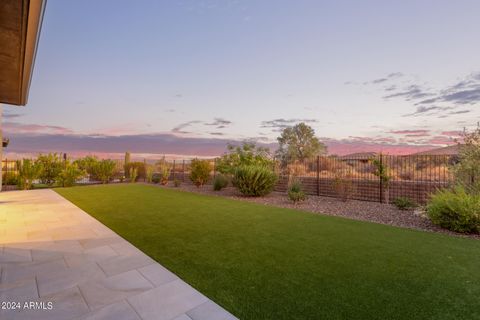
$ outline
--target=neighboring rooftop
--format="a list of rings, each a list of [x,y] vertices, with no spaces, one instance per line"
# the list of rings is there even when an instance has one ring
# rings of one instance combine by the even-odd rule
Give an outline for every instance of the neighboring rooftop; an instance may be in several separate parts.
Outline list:
[[[339,159],[347,160],[348,159],[369,159],[374,158],[378,155],[377,154],[376,152],[356,152],[358,153],[353,153],[349,154],[339,157]]]

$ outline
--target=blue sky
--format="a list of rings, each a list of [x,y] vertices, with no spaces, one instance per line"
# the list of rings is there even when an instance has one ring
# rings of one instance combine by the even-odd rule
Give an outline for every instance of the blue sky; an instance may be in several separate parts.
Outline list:
[[[51,151],[56,148],[53,141],[84,138],[115,139],[115,151],[124,152],[137,137],[139,144],[148,137],[150,144],[136,151],[146,153],[171,153],[161,149],[167,138],[180,143],[199,139],[199,143],[222,145],[228,140],[256,139],[266,143],[273,142],[281,128],[302,121],[307,122],[338,153],[373,148],[397,151],[408,145],[430,147],[450,143],[458,130],[474,125],[478,121],[480,96],[480,43],[478,39],[480,2],[476,1],[148,1],[72,1],[48,0],[28,106],[24,108],[5,107],[4,131],[18,139],[12,139],[11,151],[22,151],[22,141],[42,141]],[[185,147],[171,152],[191,154],[191,144],[185,142]],[[119,137],[128,136],[128,140],[119,142]],[[219,152],[212,146],[211,153]]]

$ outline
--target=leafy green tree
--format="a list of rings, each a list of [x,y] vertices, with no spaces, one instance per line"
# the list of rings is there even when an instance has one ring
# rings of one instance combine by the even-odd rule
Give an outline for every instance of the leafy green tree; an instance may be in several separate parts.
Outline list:
[[[39,180],[40,178],[41,183],[51,186],[58,180],[58,177],[64,167],[64,161],[60,155],[56,153],[50,153],[48,154],[41,154],[37,157],[36,162],[40,169]]]
[[[463,135],[462,140],[458,142],[459,156],[459,162],[453,166],[453,173],[457,184],[461,185],[465,188],[467,192],[474,194],[480,194],[480,127],[477,126],[477,128],[471,132],[465,131]]]
[[[57,180],[58,184],[64,187],[69,187],[74,185],[80,177],[82,177],[85,173],[85,171],[81,170],[76,163],[73,163],[67,160],[64,167],[58,176]]]
[[[279,144],[279,148],[276,153],[276,156],[284,162],[300,160],[304,160],[319,155],[326,154],[327,148],[315,135],[314,129],[302,122],[292,127],[285,128],[277,139]]]
[[[74,162],[78,167],[81,170],[87,173],[91,181],[96,181],[100,180],[96,175],[96,171],[97,165],[99,161],[95,156],[85,156],[85,157],[75,160]]]
[[[115,174],[116,167],[116,163],[112,160],[108,159],[106,159],[97,162],[94,170],[95,171],[95,175],[101,182],[105,184],[112,180]]]
[[[237,145],[227,144],[227,152],[216,161],[216,171],[225,174],[232,175],[238,167],[243,165],[246,166],[252,165],[272,167],[273,161],[271,158],[270,153],[268,148],[261,147],[251,142],[243,142],[242,145]]]
[[[32,189],[34,180],[38,179],[42,169],[40,165],[36,162],[30,159],[25,159],[17,161],[18,178],[17,182],[20,189],[25,190]]]

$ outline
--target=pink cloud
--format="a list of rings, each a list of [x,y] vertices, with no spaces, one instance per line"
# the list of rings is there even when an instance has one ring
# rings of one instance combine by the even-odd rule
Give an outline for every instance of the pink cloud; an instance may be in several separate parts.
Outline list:
[[[446,136],[459,137],[463,135],[463,131],[444,131],[440,134]]]
[[[444,145],[450,145],[455,143],[455,140],[451,138],[444,136],[435,136],[433,137],[427,141],[427,142],[431,144]]]
[[[74,132],[67,128],[59,126],[44,125],[32,124],[26,124],[15,122],[4,122],[3,125],[4,134],[8,135],[9,134],[61,134],[73,134]]]
[[[425,136],[429,134],[430,130],[423,129],[420,129],[416,130],[398,130],[390,131],[390,133],[403,135],[412,136]]]

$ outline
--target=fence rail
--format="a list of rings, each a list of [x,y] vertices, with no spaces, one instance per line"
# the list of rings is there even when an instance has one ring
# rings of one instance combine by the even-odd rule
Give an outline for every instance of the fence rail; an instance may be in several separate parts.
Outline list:
[[[459,160],[455,156],[443,155],[422,155],[402,156],[380,155],[373,157],[342,157],[322,156],[301,161],[278,160],[274,159],[273,169],[278,176],[275,191],[284,192],[288,189],[288,185],[295,179],[300,181],[306,193],[312,195],[347,198],[360,200],[384,202],[400,197],[407,197],[419,203],[425,203],[431,193],[439,189],[450,186],[453,181],[449,168]],[[161,160],[146,164],[158,168],[159,165],[166,166],[170,169],[169,181],[178,180],[186,184],[190,184],[191,160],[171,160],[161,159]],[[18,174],[16,161],[4,159],[2,163],[3,189],[8,190],[16,189],[15,178]],[[385,167],[388,176],[387,180],[381,178],[377,173],[379,164]],[[210,184],[216,174],[216,159],[207,159],[212,166]],[[100,183],[97,181],[93,181],[88,177],[84,177],[76,183],[83,184]],[[123,162],[119,161],[117,166],[123,169]],[[145,175],[139,177],[140,181],[145,181]],[[125,175],[125,172],[119,172],[119,177]],[[161,173],[155,171],[155,175]]]

